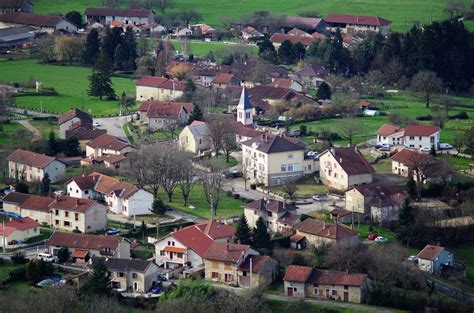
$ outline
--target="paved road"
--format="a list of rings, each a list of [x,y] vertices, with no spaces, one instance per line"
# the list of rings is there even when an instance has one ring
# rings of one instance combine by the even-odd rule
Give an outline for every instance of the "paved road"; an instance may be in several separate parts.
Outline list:
[[[470,294],[466,292],[463,293],[461,290],[437,279],[429,276],[427,276],[427,281],[431,283],[433,280],[435,284],[434,289],[438,292],[444,294],[448,296],[456,299],[460,301],[467,302],[471,304],[474,304],[474,295]]]
[[[55,114],[46,113],[42,113],[35,111],[24,109],[19,108],[9,107],[9,110],[12,112],[19,114],[24,114],[26,110],[27,115],[28,115],[36,117],[44,117],[55,116],[59,116]]]
[[[114,136],[127,140],[127,138],[123,130],[123,125],[127,122],[131,120],[131,116],[117,116],[119,117],[99,118],[95,118],[93,119],[94,123],[99,123],[99,124],[98,128],[102,129],[106,129],[108,134]]]

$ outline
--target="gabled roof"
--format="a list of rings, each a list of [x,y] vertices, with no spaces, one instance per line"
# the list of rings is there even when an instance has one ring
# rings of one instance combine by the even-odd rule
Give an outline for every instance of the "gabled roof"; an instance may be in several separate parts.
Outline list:
[[[50,211],[50,205],[54,200],[54,198],[42,196],[35,195],[31,195],[22,203],[21,203],[20,207],[24,209],[28,209],[37,211],[48,212]]]
[[[272,82],[266,85],[268,86],[275,87],[279,87],[289,89],[291,89],[291,87],[294,82],[293,80],[285,78],[280,78],[276,79]]]
[[[169,234],[176,239],[186,247],[193,250],[197,254],[202,257],[203,257],[206,252],[213,242],[213,240],[203,232],[199,228],[192,225],[179,230]]]
[[[367,275],[360,273],[349,273],[341,271],[325,270],[313,269],[312,273],[307,281],[312,284],[328,285],[351,286],[355,286],[359,287],[363,285],[367,279]]]
[[[81,190],[93,190],[99,180],[100,176],[100,174],[94,175],[95,174],[91,174],[87,176],[81,176],[73,177],[67,184],[71,182],[75,182],[80,189]]]
[[[40,169],[44,168],[52,162],[55,161],[61,162],[54,157],[52,157],[42,154],[35,153],[27,150],[18,149],[10,154],[7,158],[8,161],[30,166],[36,168],[40,168]]]
[[[0,22],[29,25],[43,27],[55,27],[59,22],[63,20],[61,16],[43,15],[39,15],[34,13],[16,12],[8,12],[0,15]]]
[[[71,108],[70,110],[64,113],[58,117],[58,121],[59,125],[60,125],[74,118],[78,118],[83,122],[85,122],[91,124],[93,123],[93,120],[91,116],[77,108]]]
[[[145,111],[146,108],[146,113],[147,117],[152,118],[169,117],[178,118],[180,113],[183,108],[186,113],[189,113],[192,107],[192,103],[178,102],[169,102],[147,101],[143,101],[139,109],[141,111]]]
[[[207,124],[207,123],[200,121],[194,121],[189,125],[184,128],[188,128],[189,130],[194,136],[201,137],[209,136],[210,132],[209,128]]]
[[[427,245],[419,252],[420,253],[416,256],[421,259],[431,260],[433,261],[445,248],[440,246],[428,245]]]
[[[99,259],[103,260],[109,271],[117,271],[126,272],[127,270],[131,270],[136,272],[140,272],[144,273],[148,268],[150,266],[155,263],[150,261],[137,259],[131,259],[109,258],[98,258],[94,257],[93,262]]]
[[[424,163],[431,159],[432,159],[434,163],[436,161],[428,156],[428,155],[407,149],[403,149],[391,157],[391,161],[395,161],[405,165],[409,167],[416,165],[416,163]]]
[[[73,137],[74,137],[78,140],[92,140],[102,135],[107,133],[107,130],[103,129],[90,129],[82,127],[79,127],[73,130],[66,130],[66,138]]]
[[[269,154],[270,153],[275,153],[305,150],[305,148],[301,145],[296,143],[285,137],[278,135],[263,134],[260,136],[258,136],[243,142],[240,144],[250,147],[255,147],[256,150]]]
[[[382,26],[391,24],[391,21],[377,16],[353,15],[354,14],[339,14],[331,13],[324,19],[327,23],[348,24],[359,25]]]
[[[158,88],[172,90],[183,91],[185,88],[185,83],[178,81],[172,80],[162,77],[146,76],[142,77],[136,81],[136,86],[141,86]]]
[[[329,75],[329,71],[323,68],[313,64],[311,64],[299,70],[294,73],[294,75],[299,76],[303,76],[314,77],[323,78]]]
[[[193,225],[201,230],[204,234],[208,236],[212,239],[215,240],[225,238],[230,238],[234,236],[235,234],[235,230],[234,228],[230,226],[216,221],[210,220],[196,225]]]
[[[300,216],[294,212],[288,212],[281,216],[277,221],[277,223],[282,224],[284,224],[291,228],[298,224],[300,220]]]
[[[270,99],[281,100],[289,100],[296,95],[296,92],[292,90],[287,88],[267,86],[268,85],[258,85],[248,90],[249,97],[254,98]]]
[[[254,107],[248,95],[248,93],[246,88],[245,85],[242,89],[242,90],[239,102],[237,106],[237,109],[246,110],[252,109]]]
[[[435,133],[441,131],[440,127],[435,125],[406,125],[404,135],[407,136],[430,136]]]
[[[369,174],[374,172],[373,168],[359,151],[355,148],[351,147],[345,148],[332,148],[325,151],[321,156],[326,153],[330,153],[336,161],[343,169],[348,175],[354,175]]]
[[[295,27],[296,28],[294,28],[287,32],[287,34],[297,36],[304,36],[311,37],[311,34],[308,33],[302,30]]]
[[[371,197],[370,205],[378,207],[383,207],[397,205],[401,205],[408,196],[407,192],[403,188],[399,186],[388,186],[375,183],[369,184],[363,184],[355,186],[347,191],[354,189],[359,191],[364,197]]]
[[[284,22],[284,26],[289,27],[301,27],[303,26],[309,29],[315,30],[322,21],[323,23],[323,19],[319,18],[306,17],[296,16],[287,16]]]
[[[311,274],[313,270],[311,267],[296,265],[289,265],[283,279],[284,281],[297,282],[304,283],[307,281]]]
[[[303,233],[307,233],[313,235],[333,239],[342,239],[350,237],[357,236],[358,234],[357,232],[344,226],[337,224],[327,223],[324,221],[317,220],[312,218],[308,218],[297,226],[297,230]]]
[[[23,217],[23,218],[11,220],[5,224],[5,235],[8,236],[13,232],[16,231],[21,231],[29,229],[40,226],[40,224],[34,220],[29,217]],[[3,235],[3,225],[4,224],[0,223],[0,236]]]
[[[216,75],[212,81],[213,84],[228,84],[234,79],[238,79],[234,74],[224,73],[220,73]]]
[[[248,256],[247,256],[244,262],[240,265],[238,270],[246,272],[250,272],[250,262],[252,262],[252,273],[259,273],[264,267],[266,263],[270,262],[274,262],[276,266],[276,261],[272,259],[272,258],[268,256],[256,255],[250,255]]]
[[[254,28],[250,26],[248,26],[246,27],[241,31],[244,33],[249,34],[247,35],[258,36],[262,36],[264,35],[259,32]]]
[[[300,35],[287,34],[279,33],[274,33],[270,38],[270,42],[280,44],[287,40],[291,42],[293,44],[300,43],[304,45],[304,46],[308,46],[312,44],[314,42],[318,40],[319,39],[312,36]]]
[[[251,247],[248,245],[237,244],[217,242],[213,242],[209,249],[205,253],[203,257],[205,259],[213,260],[217,261],[233,263],[237,263]]]
[[[20,205],[27,200],[30,196],[29,194],[19,193],[21,192],[9,192],[11,193],[7,193],[2,199],[2,202],[10,203],[18,205]]]
[[[112,177],[95,172],[93,172],[88,176],[92,176],[97,182],[94,188],[97,192],[104,194],[110,195],[115,194],[115,196],[120,198],[127,199],[140,190],[138,187],[132,184],[116,179]]]
[[[10,27],[2,29],[0,29],[0,42],[8,42],[18,40],[34,38],[35,36],[34,31],[35,33],[36,29],[30,26],[21,26],[19,27]]]
[[[118,151],[131,146],[129,143],[117,137],[108,134],[104,134],[88,142],[87,145],[88,146],[95,149],[108,149]]]
[[[49,208],[54,209],[63,209],[75,212],[86,213],[91,207],[97,203],[97,201],[89,199],[76,198],[63,195],[57,197],[53,199],[53,202],[49,206]]]
[[[89,16],[87,15],[98,16],[109,16],[134,17],[138,17],[142,18],[150,16],[153,12],[153,11],[145,9],[128,9],[112,8],[108,8],[105,7],[101,8],[87,8],[84,13],[84,15]]]
[[[390,124],[384,124],[377,130],[376,134],[385,137],[393,135],[397,133],[403,133],[405,129],[398,126]]]
[[[118,247],[121,242],[125,240],[125,239],[119,236],[111,236],[97,235],[77,233],[55,231],[47,242],[47,246],[55,246],[71,248],[75,248],[91,250],[100,250],[106,248],[115,251]]]
[[[297,207],[293,204],[289,204],[285,202],[272,199],[260,199],[246,204],[245,207],[246,208],[254,210],[270,211],[274,213],[279,213],[291,211],[296,211]]]

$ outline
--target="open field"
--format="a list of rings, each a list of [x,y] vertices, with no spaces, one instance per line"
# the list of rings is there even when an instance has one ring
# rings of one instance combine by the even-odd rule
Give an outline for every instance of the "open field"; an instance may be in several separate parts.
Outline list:
[[[470,284],[474,286],[474,244],[472,243],[465,243],[467,244],[462,244],[450,249],[454,252],[455,258],[456,260],[464,262],[465,265],[466,277],[469,281]]]
[[[23,137],[29,137],[31,134],[28,130],[21,125],[17,123],[12,123],[8,124],[3,124],[3,129],[0,133],[0,145],[4,147],[15,141],[20,137],[19,134],[20,132],[25,134],[25,136],[20,136]]]
[[[3,60],[0,63],[0,73],[2,73],[0,80],[7,82],[25,82],[31,78],[43,82],[44,87],[54,87],[59,94],[56,96],[22,96],[16,98],[16,105],[40,111],[42,101],[43,106],[43,110],[50,112],[61,113],[66,111],[72,107],[82,107],[83,99],[85,111],[90,109],[93,116],[99,116],[117,113],[119,110],[118,101],[101,101],[97,98],[87,96],[89,82],[88,78],[91,74],[91,69],[82,67],[49,65],[43,64],[38,64],[36,60],[7,61]],[[134,95],[135,91],[135,81],[130,79],[112,77],[112,81],[116,94],[119,95],[124,91],[129,95]]]
[[[168,197],[162,188],[160,188],[159,197],[163,200],[165,204],[170,206],[180,211],[200,217],[208,219],[211,216],[210,207],[205,198],[202,185],[196,183],[191,193],[189,198],[187,207],[184,206],[179,186],[175,191],[173,198],[173,202],[168,202]],[[222,192],[218,206],[216,216],[217,219],[235,216],[240,216],[243,212],[243,204],[241,200],[237,200],[226,196],[224,192]],[[190,210],[189,206],[194,206],[194,208]]]
[[[265,10],[278,14],[297,14],[304,11],[316,11],[324,17],[330,12],[372,15],[378,15],[393,21],[391,26],[393,30],[404,31],[408,29],[415,20],[425,24],[433,20],[439,20],[446,17],[442,10],[448,0],[435,0],[431,1],[417,0],[398,0],[394,1],[382,0],[377,1],[371,0],[359,0],[355,1],[343,0],[321,0],[316,2],[311,0],[294,0],[290,1],[282,0],[243,0],[239,1],[229,0],[175,0],[176,6],[170,10],[176,12],[184,8],[188,9],[192,8],[201,13],[204,22],[214,26],[220,26],[223,17],[239,18],[252,12]],[[54,0],[35,0],[34,11],[38,13],[66,13],[73,9],[82,12],[88,7],[100,6],[100,0],[72,0],[68,1]],[[129,2],[122,0],[121,5],[125,7]],[[470,20],[468,26],[474,26]]]
[[[229,44],[221,42],[214,42],[194,41],[187,41],[188,47],[188,54],[192,54],[196,56],[203,56],[207,55],[211,50],[216,58],[228,52],[237,51],[251,55],[256,56],[258,52],[258,48],[255,46],[244,45],[234,44]],[[176,51],[183,52],[182,42],[178,40],[171,40],[172,43]]]
[[[51,125],[47,120],[29,120],[30,124],[39,130],[43,139],[48,139],[50,133],[52,130],[55,134],[56,138],[59,138],[60,134],[59,129],[59,127],[56,121],[53,121]]]

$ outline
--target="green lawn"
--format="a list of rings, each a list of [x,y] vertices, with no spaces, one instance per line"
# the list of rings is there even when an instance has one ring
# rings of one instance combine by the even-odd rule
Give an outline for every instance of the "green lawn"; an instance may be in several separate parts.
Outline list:
[[[361,224],[357,227],[357,221],[355,221],[354,224],[354,229],[359,232],[359,237],[362,239],[367,239],[367,236],[371,233],[375,233],[386,238],[390,241],[396,241],[397,234],[394,232],[384,228],[378,228],[377,226],[373,226],[373,231],[369,231],[369,225],[365,224]]]
[[[131,132],[132,123],[130,122],[128,122],[124,124],[123,127],[124,132],[128,140],[132,145],[135,144],[135,141],[132,135],[132,130]]]
[[[384,160],[379,160],[376,164],[372,165],[376,172],[379,173],[391,173],[392,169],[392,163],[390,159],[382,159]]]
[[[457,169],[458,170],[469,170],[469,164],[474,162],[474,160],[455,156],[453,156],[448,158],[449,162],[453,168]],[[442,159],[444,157],[440,155],[437,156],[438,159]]]
[[[203,218],[210,218],[210,207],[205,198],[202,185],[196,183],[191,193],[188,202],[188,207],[184,207],[182,197],[178,186],[174,194],[173,202],[169,202],[166,194],[162,188],[160,188],[159,197],[167,204],[178,210]],[[218,206],[216,215],[216,218],[225,218],[233,216],[240,216],[243,212],[243,204],[241,200],[236,200],[225,195],[225,192],[222,192]],[[194,209],[190,209],[189,206],[194,206]]]
[[[3,124],[3,129],[0,133],[0,145],[4,147],[19,139],[21,137],[30,137],[31,133],[25,128],[21,125],[17,123],[12,123],[8,124]]]
[[[234,158],[231,156],[229,156],[229,162],[227,162],[226,157],[224,154],[220,154],[217,158],[214,158],[214,157],[209,160],[205,159],[207,163],[208,162],[217,167],[222,169],[227,168],[229,168],[237,165],[238,161]]]
[[[3,60],[0,64],[1,81],[10,82],[24,82],[28,81],[30,77],[43,82],[44,87],[54,87],[59,94],[56,96],[23,96],[15,98],[18,106],[39,110],[42,102],[44,110],[49,112],[60,113],[67,111],[72,107],[82,107],[83,99],[85,111],[90,109],[93,116],[99,116],[117,113],[119,110],[118,101],[101,101],[97,98],[87,96],[89,85],[88,77],[91,75],[91,69],[82,67],[49,65],[43,64],[38,64],[36,60],[7,61]],[[135,81],[130,79],[120,78],[113,77],[112,81],[116,94],[121,95],[123,91],[132,97],[135,93]]]
[[[60,135],[59,128],[57,122],[53,122],[53,124],[49,124],[47,120],[31,120],[30,123],[32,125],[40,131],[43,139],[48,139],[51,131],[53,131],[58,139]]]
[[[474,285],[474,243],[465,243],[467,244],[462,244],[450,249],[454,252],[454,256],[456,260],[464,262],[465,266],[466,276],[469,281],[471,285]]]
[[[327,192],[327,187],[323,185],[319,185],[314,183],[303,182],[305,183],[298,184],[296,190],[296,196],[303,196],[307,195],[311,196],[317,194],[323,194]],[[282,195],[286,195],[286,193],[281,186],[271,188],[271,191],[277,194]]]
[[[53,232],[50,228],[42,227],[40,229],[40,235],[36,237],[31,238],[24,242],[27,244],[38,242],[44,240],[49,239]]]
[[[229,51],[237,50],[242,53],[246,53],[249,55],[257,55],[258,49],[256,46],[252,46],[233,44],[228,44],[221,42],[215,42],[193,41],[188,41],[189,54],[193,54],[196,56],[203,56],[207,55],[211,50],[217,59],[219,56],[224,54]],[[182,42],[177,40],[171,40],[176,51],[183,52]]]
[[[9,273],[13,270],[20,267],[24,267],[24,265],[21,265],[15,264],[9,261],[5,260],[3,264],[0,265],[0,282],[2,282],[8,278],[9,277]]]
[[[176,6],[169,11],[179,12],[183,8],[187,9],[192,8],[203,14],[203,21],[211,25],[220,25],[223,17],[238,18],[251,12],[264,10],[279,14],[290,15],[305,11],[318,11],[323,17],[331,12],[371,15],[378,15],[393,21],[391,28],[398,31],[406,31],[415,20],[424,23],[445,18],[443,10],[447,0],[435,0],[431,1],[419,0],[397,0],[393,1],[383,0],[376,1],[370,0],[360,0],[356,1],[344,0],[322,0],[318,1],[308,0],[294,0],[290,1],[282,0],[242,0],[238,1],[232,0],[175,0]],[[71,10],[77,10],[83,13],[86,7],[100,7],[100,0],[71,0],[67,1],[55,0],[36,0],[34,8],[35,13],[66,13]],[[129,1],[121,0],[121,5],[125,7]],[[474,26],[470,21],[468,26]]]

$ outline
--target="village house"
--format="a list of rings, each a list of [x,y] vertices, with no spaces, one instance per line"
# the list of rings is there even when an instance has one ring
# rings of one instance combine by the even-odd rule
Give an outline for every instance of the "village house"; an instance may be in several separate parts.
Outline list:
[[[59,16],[47,15],[39,15],[34,13],[18,12],[8,12],[0,15],[0,29],[12,27],[25,26],[29,26],[33,27],[38,30],[43,31],[49,34],[52,34],[59,31],[64,31],[69,33],[73,33],[77,31],[77,27],[71,23]]]
[[[355,214],[354,219],[358,221],[364,221],[368,219],[375,222],[382,223],[396,221],[398,220],[399,210],[405,200],[408,196],[405,190],[398,186],[387,186],[374,183],[370,184],[364,184],[355,186],[349,189],[345,193],[345,206],[346,210]]]
[[[306,48],[310,46],[313,42],[324,40],[325,36],[321,34],[317,33],[313,33],[313,34],[308,36],[299,32],[293,31],[293,33],[289,33],[285,34],[281,33],[275,33],[269,38],[275,48],[278,49],[284,41],[289,41],[293,44],[300,43]],[[302,58],[302,56],[297,56],[298,58]]]
[[[194,121],[189,125],[185,126],[179,135],[179,140],[178,138],[179,146],[185,151],[190,152],[194,154],[200,154],[211,149],[212,145],[210,138],[210,131],[207,124],[201,121]]]
[[[4,0],[0,1],[0,14],[6,13],[9,12],[19,12],[32,13],[33,9],[33,3],[27,0]]]
[[[180,25],[174,29],[173,34],[174,37],[179,38],[189,37],[193,35],[193,31],[190,29],[184,26]]]
[[[440,136],[441,130],[439,126],[433,125],[406,125],[404,131],[404,140],[403,140],[405,147],[409,148],[422,149],[431,149],[433,146],[435,150],[439,149]]]
[[[443,266],[452,266],[454,262],[454,255],[449,251],[443,247],[439,246],[430,245],[426,245],[420,252],[417,256],[418,260],[418,267],[420,270],[429,272],[433,274],[438,273],[442,270]]]
[[[297,207],[293,204],[271,199],[260,199],[246,204],[244,208],[244,212],[248,225],[252,228],[256,228],[256,222],[261,216],[267,226],[268,230],[274,233],[289,234],[293,233],[294,226],[299,222],[299,215],[296,213]]]
[[[74,129],[79,126],[91,129],[93,128],[93,120],[91,116],[77,108],[72,108],[66,112],[62,114],[58,117],[58,121],[60,133],[60,138],[65,139],[66,137],[66,132],[71,129]]]
[[[286,102],[294,103],[311,104],[315,104],[316,102],[310,98],[291,89],[287,88],[270,86],[266,85],[256,85],[248,90],[248,94],[251,99],[258,99],[263,100],[267,102],[272,105],[277,103]]]
[[[327,245],[354,246],[360,243],[358,236],[358,232],[339,224],[334,224],[318,220],[312,218],[308,218],[296,227],[296,234],[305,237],[306,245],[316,246],[317,247],[324,244]]]
[[[235,234],[235,228],[216,221],[206,221],[206,222],[186,227],[175,231],[159,240],[155,244],[155,258],[158,265],[168,269],[174,269],[179,267],[196,268],[194,269],[203,268],[203,257],[205,253],[214,242],[226,243],[231,242]]]
[[[155,15],[152,10],[144,9],[132,9],[110,8],[102,7],[104,8],[87,8],[84,13],[88,24],[90,25],[95,23],[99,23],[103,25],[108,25],[115,21],[119,21],[127,25],[137,25],[154,23],[155,19],[154,20]]]
[[[309,65],[297,71],[290,75],[290,77],[299,82],[306,88],[310,89],[314,89],[319,87],[325,81],[326,77],[330,74],[327,70],[321,67],[317,66],[313,64],[309,64]]]
[[[211,83],[212,87],[217,88],[224,89],[230,86],[240,86],[241,82],[241,81],[237,76],[233,74],[223,73],[218,73],[214,78]]]
[[[207,280],[245,287],[263,287],[269,285],[274,279],[276,275],[278,265],[276,261],[267,256],[260,256],[258,252],[253,249],[248,245],[234,244],[230,243],[214,242],[204,254],[205,277]],[[255,269],[253,266],[255,263]]]
[[[392,163],[392,173],[398,175],[405,177],[413,177],[414,181],[418,181],[417,172],[423,180],[427,179],[428,177],[433,178],[438,177],[442,168],[439,161],[429,156],[429,155],[410,150],[411,149],[403,149],[391,157]]]
[[[279,135],[271,135],[265,133],[261,135],[248,140],[241,143],[242,147],[242,161],[246,178],[252,183],[261,183],[267,186],[282,185],[287,179],[297,179],[305,174],[309,174],[315,171],[314,159],[305,159],[305,147],[295,140]]]
[[[144,76],[137,80],[136,85],[136,101],[144,101],[148,100],[155,101],[173,101],[183,96],[184,91],[185,87],[185,83],[178,81],[172,80],[162,77]]]
[[[372,167],[357,148],[351,147],[345,148],[331,148],[323,152],[319,157],[320,167],[320,180],[327,186],[332,189],[343,191],[353,186],[372,182],[374,170]]]
[[[306,17],[296,16],[286,16],[283,24],[282,33],[288,32],[293,29],[296,28],[300,29],[311,34],[315,32],[322,33],[326,32],[327,23],[323,19],[319,18]]]
[[[50,254],[57,257],[58,253],[61,248],[67,248],[71,259],[75,263],[79,265],[85,266],[88,261],[93,257],[101,257],[125,259],[130,259],[130,242],[126,239],[120,236],[111,236],[87,234],[67,232],[54,231],[50,238],[45,243]]]
[[[13,243],[23,242],[31,238],[36,237],[40,235],[40,224],[36,221],[28,217],[22,217],[24,218],[14,219],[5,223],[6,224],[0,223],[0,240],[2,247],[6,246]]]
[[[308,298],[326,298],[347,302],[360,303],[364,302],[370,284],[370,280],[366,274],[327,270],[321,270],[309,267],[296,265],[289,265],[283,279],[284,285],[285,295],[289,297]]]
[[[117,137],[108,134],[104,134],[90,141],[86,145],[86,156],[90,158],[96,158],[105,156],[110,155],[125,155],[130,152],[134,151],[134,147],[132,146],[126,141]]]
[[[383,35],[387,35],[390,31],[389,26],[392,22],[388,20],[377,16],[370,16],[347,14],[340,14],[330,13],[324,20],[328,25],[328,29],[334,32],[336,29],[340,29],[342,33],[346,33],[350,34],[357,33],[370,33],[377,32]]]
[[[255,40],[260,39],[264,37],[264,35],[251,26],[246,26],[242,31],[242,38],[246,40]]]
[[[302,92],[303,90],[303,85],[300,83],[298,81],[286,78],[275,78],[271,83],[267,84],[267,86],[284,88],[291,89],[297,92]]]
[[[36,33],[36,29],[30,26],[23,26],[19,27],[12,27],[0,29],[0,51],[9,50],[15,49],[31,45],[34,41],[37,35]]]
[[[154,262],[145,260],[135,259],[114,258],[94,257],[91,265],[99,260],[103,261],[107,268],[109,278],[111,282],[111,287],[115,290],[117,290],[138,293],[148,293],[157,279],[158,267]]]
[[[190,28],[194,35],[195,36],[201,36],[207,38],[212,38],[212,36],[216,33],[216,29],[204,23],[200,23],[198,24],[190,25]]]
[[[17,149],[7,157],[9,172],[9,177],[15,179],[24,180],[27,182],[38,182],[42,180],[47,173],[51,182],[52,183],[56,183],[65,177],[65,173],[66,165],[57,159],[57,158],[44,155],[21,149]]]
[[[148,129],[151,131],[168,129],[169,127],[184,126],[188,120],[189,114],[192,108],[192,103],[174,102],[143,101],[138,110],[140,115],[140,120],[145,123],[148,123]]]
[[[384,124],[383,126],[378,129],[376,133],[377,137],[377,143],[381,144],[396,145],[403,145],[404,128],[402,128],[398,126],[390,124]]]
[[[75,177],[68,181],[66,185],[67,194],[76,198],[91,199],[102,198],[107,205],[111,212],[129,217],[136,215],[143,215],[152,214],[151,210],[153,201],[153,193],[129,183],[95,172],[85,176]]]

